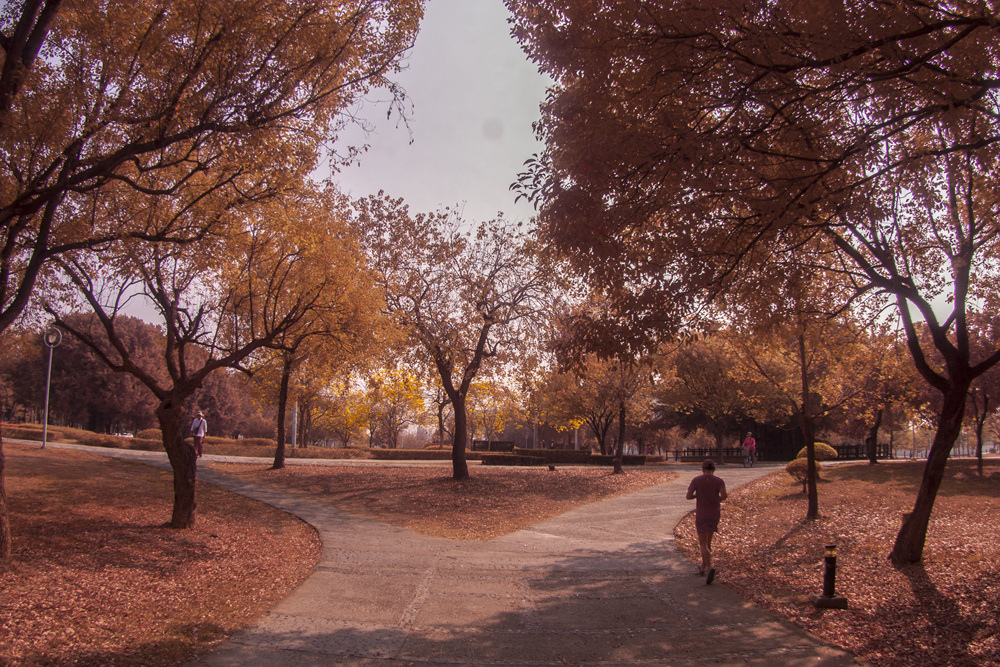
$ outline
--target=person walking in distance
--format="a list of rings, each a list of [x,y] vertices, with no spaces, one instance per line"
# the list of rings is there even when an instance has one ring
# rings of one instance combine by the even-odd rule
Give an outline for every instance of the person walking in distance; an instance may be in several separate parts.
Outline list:
[[[196,414],[196,416],[192,421],[190,429],[193,441],[193,445],[198,458],[202,457],[203,451],[203,441],[207,431],[207,423],[205,420],[203,412],[199,410]]]
[[[696,500],[695,522],[702,559],[698,574],[706,576],[706,583],[711,584],[715,577],[715,569],[712,565],[711,550],[712,538],[717,531],[721,515],[721,502],[727,498],[725,482],[715,475],[715,463],[707,458],[702,465],[702,474],[694,478],[689,485],[686,496],[687,500]]]

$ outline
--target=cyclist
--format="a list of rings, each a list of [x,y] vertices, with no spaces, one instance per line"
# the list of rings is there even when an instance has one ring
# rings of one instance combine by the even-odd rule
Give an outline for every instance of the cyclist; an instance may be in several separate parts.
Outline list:
[[[752,467],[754,464],[756,453],[756,443],[751,432],[748,432],[741,446],[744,459],[744,463],[745,467]]]

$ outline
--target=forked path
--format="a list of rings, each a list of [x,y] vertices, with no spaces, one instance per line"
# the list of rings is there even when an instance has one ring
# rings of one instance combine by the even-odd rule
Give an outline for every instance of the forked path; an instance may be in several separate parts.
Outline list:
[[[253,665],[405,665],[450,664],[473,665],[701,665],[850,665],[854,658],[738,597],[725,583],[725,563],[720,563],[718,581],[710,586],[694,573],[694,566],[674,548],[673,528],[694,505],[684,498],[688,480],[701,471],[695,465],[678,467],[679,479],[655,487],[590,504],[495,540],[476,542],[439,539],[353,516],[321,505],[203,471],[201,479],[263,501],[299,516],[318,529],[323,546],[320,562],[312,575],[256,625],[232,637],[194,664],[221,667]],[[763,466],[751,469],[723,465],[719,472],[731,489],[774,469]]]

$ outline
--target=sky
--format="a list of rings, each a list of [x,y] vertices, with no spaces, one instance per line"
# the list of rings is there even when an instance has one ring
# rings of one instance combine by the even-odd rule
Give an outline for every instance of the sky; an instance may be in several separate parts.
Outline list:
[[[375,129],[367,136],[357,127],[345,133],[342,141],[371,145],[358,166],[346,167],[333,178],[342,191],[357,197],[384,190],[390,196],[403,198],[413,212],[431,212],[447,207],[462,209],[465,222],[474,223],[495,218],[501,211],[509,221],[528,221],[534,209],[523,200],[515,204],[515,194],[508,189],[531,155],[542,150],[531,129],[549,82],[526,57],[511,35],[507,21],[508,13],[502,0],[428,0],[416,42],[407,59],[407,69],[395,77],[409,97],[409,129],[395,117],[386,119],[387,105],[369,102],[359,111]]]

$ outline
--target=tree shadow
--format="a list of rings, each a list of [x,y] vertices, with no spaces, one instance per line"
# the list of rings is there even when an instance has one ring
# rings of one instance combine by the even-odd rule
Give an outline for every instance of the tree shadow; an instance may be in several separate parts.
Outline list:
[[[850,665],[853,659],[763,610],[754,608],[721,583],[709,587],[677,553],[664,558],[664,543],[636,543],[621,551],[579,550],[539,566],[506,568],[502,552],[492,565],[481,551],[461,545],[454,556],[468,549],[470,567],[436,567],[422,575],[414,570],[392,582],[365,581],[354,590],[332,585],[329,605],[315,605],[312,617],[273,613],[259,625],[235,636],[215,652],[202,657],[198,664],[229,665],[252,660],[255,664],[318,665],[340,660],[364,661],[366,665],[389,659],[394,664],[662,664],[766,662],[778,653],[789,661],[823,665]],[[401,597],[395,616],[388,614],[379,601],[392,596],[379,587],[395,585]],[[361,608],[381,615],[381,622],[365,622]],[[345,581],[360,574],[344,573]],[[352,597],[366,589],[367,597]]]

